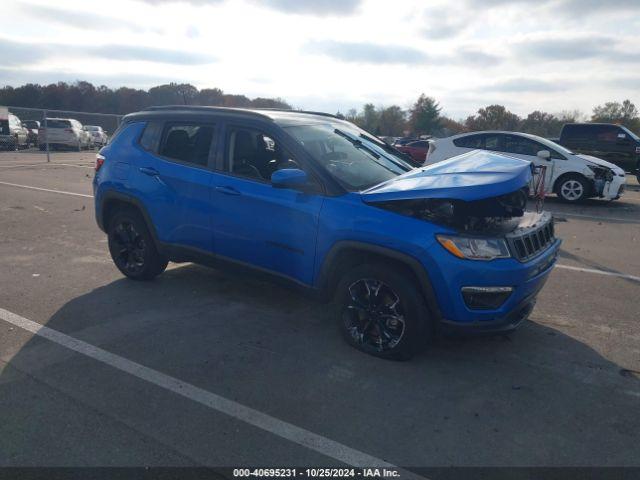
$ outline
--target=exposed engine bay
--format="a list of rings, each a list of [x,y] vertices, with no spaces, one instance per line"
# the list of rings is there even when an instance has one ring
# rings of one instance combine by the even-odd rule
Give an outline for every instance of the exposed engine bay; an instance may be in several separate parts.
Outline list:
[[[517,228],[526,211],[528,188],[523,188],[505,195],[472,201],[466,201],[455,199],[415,199],[391,201],[376,204],[378,207],[404,215],[433,222],[453,228],[461,232],[501,235],[507,234]]]
[[[594,173],[593,181],[594,195],[601,197],[608,197],[610,188],[615,176],[612,170],[606,167],[599,166],[595,165],[589,165],[588,168]]]

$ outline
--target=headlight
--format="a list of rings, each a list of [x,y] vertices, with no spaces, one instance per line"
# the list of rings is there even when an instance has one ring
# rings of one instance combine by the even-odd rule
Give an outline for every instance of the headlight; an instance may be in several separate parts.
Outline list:
[[[436,237],[438,241],[447,251],[459,258],[474,260],[492,260],[498,258],[508,258],[511,256],[505,239],[497,239],[468,237],[437,235]]]

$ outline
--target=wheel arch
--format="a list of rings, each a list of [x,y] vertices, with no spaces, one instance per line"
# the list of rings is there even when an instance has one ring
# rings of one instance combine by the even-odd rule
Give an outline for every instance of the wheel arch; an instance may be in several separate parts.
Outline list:
[[[428,273],[420,262],[415,258],[405,253],[385,247],[358,241],[340,241],[335,244],[326,255],[320,270],[317,284],[323,298],[331,300],[336,285],[342,274],[349,269],[362,264],[372,262],[379,262],[393,265],[407,272],[418,283],[420,292],[423,296],[428,309],[435,319],[442,318],[436,297]]]
[[[118,192],[111,191],[104,194],[102,199],[96,216],[99,227],[106,232],[108,228],[109,222],[113,215],[118,211],[122,209],[132,209],[138,212],[143,218],[157,248],[159,249],[160,245],[155,227],[147,210],[139,200],[129,195]]]
[[[553,185],[553,193],[559,194],[560,184],[561,186],[562,182],[568,178],[575,177],[581,177],[586,183],[590,187],[590,191],[586,194],[587,198],[592,192],[594,187],[594,183],[593,179],[586,176],[579,172],[576,171],[572,172],[567,172],[559,176],[555,181]]]

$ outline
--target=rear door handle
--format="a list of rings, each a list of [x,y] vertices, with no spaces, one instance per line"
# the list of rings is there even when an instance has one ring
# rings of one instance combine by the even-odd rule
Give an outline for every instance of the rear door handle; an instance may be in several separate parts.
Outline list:
[[[159,172],[154,168],[150,167],[140,167],[139,170],[142,173],[151,176],[159,176]]]
[[[228,195],[238,195],[242,194],[239,191],[232,187],[228,186],[216,186],[215,189],[219,192]]]

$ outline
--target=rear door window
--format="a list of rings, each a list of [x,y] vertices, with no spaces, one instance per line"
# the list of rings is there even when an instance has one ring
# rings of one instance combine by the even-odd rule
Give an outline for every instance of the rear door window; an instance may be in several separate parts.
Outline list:
[[[469,148],[480,149],[484,148],[483,141],[483,135],[477,134],[475,135],[471,135],[459,138],[453,140],[454,145],[465,148]]]
[[[47,128],[71,128],[71,122],[67,120],[59,120],[47,119]]]
[[[526,138],[515,135],[505,135],[504,149],[502,151],[515,154],[523,155],[536,156],[538,151],[542,150],[541,145],[536,142]]]
[[[167,123],[164,128],[162,139],[158,153],[162,156],[169,159],[194,165],[203,166],[207,166],[211,150],[214,140],[215,128],[213,124],[195,123]]]

